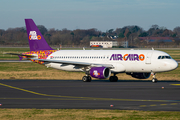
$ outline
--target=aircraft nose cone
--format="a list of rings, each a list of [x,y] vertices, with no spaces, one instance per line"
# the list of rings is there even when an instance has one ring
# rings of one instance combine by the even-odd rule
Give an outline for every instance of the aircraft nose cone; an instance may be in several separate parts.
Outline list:
[[[171,65],[172,70],[173,69],[176,69],[178,66],[178,64],[175,60]]]

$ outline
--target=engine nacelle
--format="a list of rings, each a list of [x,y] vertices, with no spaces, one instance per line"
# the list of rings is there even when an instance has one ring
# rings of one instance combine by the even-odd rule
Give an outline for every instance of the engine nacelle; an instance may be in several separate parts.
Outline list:
[[[151,73],[127,73],[125,74],[130,75],[135,78],[142,79],[146,79],[150,77]]]
[[[101,79],[105,79],[109,77],[111,74],[111,72],[109,68],[105,67],[92,67],[90,70],[90,75],[95,78]]]

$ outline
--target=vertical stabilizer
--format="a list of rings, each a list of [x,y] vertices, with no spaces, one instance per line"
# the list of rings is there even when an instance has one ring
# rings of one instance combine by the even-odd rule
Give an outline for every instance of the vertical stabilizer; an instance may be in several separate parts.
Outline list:
[[[53,50],[47,43],[43,36],[42,35],[36,25],[32,19],[25,19],[26,28],[27,32],[28,38],[29,43],[30,51],[47,50]]]

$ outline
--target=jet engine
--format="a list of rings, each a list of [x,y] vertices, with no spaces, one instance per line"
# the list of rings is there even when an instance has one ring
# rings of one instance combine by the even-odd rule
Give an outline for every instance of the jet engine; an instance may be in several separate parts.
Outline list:
[[[92,67],[89,72],[92,77],[100,79],[104,79],[108,78],[111,74],[111,72],[109,68],[105,67]]]
[[[130,75],[135,78],[142,79],[146,79],[150,77],[151,73],[127,73],[125,74]]]

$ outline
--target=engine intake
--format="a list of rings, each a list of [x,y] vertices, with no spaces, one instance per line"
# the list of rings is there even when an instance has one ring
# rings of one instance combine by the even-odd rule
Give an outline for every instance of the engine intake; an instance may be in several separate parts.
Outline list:
[[[135,78],[142,79],[146,79],[150,77],[151,73],[127,73],[125,74],[130,75]]]
[[[90,75],[95,78],[101,79],[105,79],[109,77],[111,74],[111,72],[109,68],[105,67],[92,67],[90,70]]]

